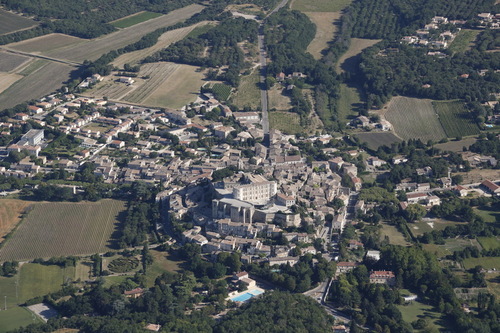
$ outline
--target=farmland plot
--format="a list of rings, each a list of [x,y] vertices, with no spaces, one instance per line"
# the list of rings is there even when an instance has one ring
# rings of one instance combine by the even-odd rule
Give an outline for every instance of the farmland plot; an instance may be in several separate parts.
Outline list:
[[[0,202],[0,238],[5,236],[9,232],[16,226],[20,219],[20,215],[24,212],[27,207],[33,203],[29,201],[18,200],[14,199],[2,199]]]
[[[386,133],[377,132],[379,133],[372,133],[367,132],[363,133],[355,134],[362,142],[366,142],[369,148],[375,150],[379,147],[384,145],[390,147],[392,143],[402,142],[400,141],[402,140],[393,134],[385,132]]]
[[[19,30],[28,28],[36,25],[37,23],[30,19],[9,12],[4,10],[0,9],[0,34],[5,34],[13,32]]]
[[[341,16],[341,12],[306,12],[306,14],[316,26],[316,33],[314,38],[308,46],[307,51],[313,55],[315,59],[320,59],[322,55],[322,51],[328,47],[328,43],[334,39],[337,29],[337,25],[339,20]]]
[[[424,143],[429,140],[438,141],[446,137],[446,134],[432,105],[431,100],[402,97],[394,97],[389,104],[387,112],[385,114],[386,119],[392,124],[397,135],[405,140],[412,139],[421,139]]]
[[[7,89],[14,83],[23,77],[21,75],[5,73],[0,72],[0,93]]]
[[[459,101],[447,101],[449,102],[434,101],[432,104],[448,137],[454,137],[475,135],[479,134],[479,129],[470,112],[466,109],[463,102]]]
[[[142,22],[161,16],[163,14],[159,13],[151,12],[144,11],[142,12],[136,13],[109,23],[118,28],[124,28],[129,27]]]
[[[59,88],[65,81],[69,80],[71,76],[70,73],[75,69],[72,67],[61,63],[51,62],[43,60],[38,60],[32,63],[41,66],[35,69],[28,76],[21,78],[0,94],[0,110],[14,106],[28,100],[39,98],[52,92]]]
[[[58,256],[82,255],[108,251],[113,246],[111,238],[118,222],[119,215],[125,210],[125,202],[107,199],[94,203],[87,202],[79,203],[36,203],[13,235],[0,250],[0,261],[13,260],[25,260]]]
[[[0,72],[9,72],[14,70],[29,60],[29,58],[27,57],[14,54],[6,52],[0,52]]]
[[[107,52],[121,48],[138,41],[145,35],[157,29],[173,25],[182,21],[201,11],[205,7],[200,5],[191,5],[173,11],[168,14],[161,16],[109,34],[89,41],[57,50],[44,53],[49,56],[75,61],[95,60]]]
[[[122,97],[134,89],[130,86],[123,83],[115,82],[115,78],[111,78],[110,80],[107,80],[97,85],[93,88],[84,92],[82,95],[87,97],[96,98],[101,98],[106,97],[112,100],[118,100]]]
[[[75,45],[87,41],[84,39],[64,34],[56,33],[52,33],[22,41],[13,43],[6,45],[6,47],[20,51],[25,52],[34,53],[38,53],[47,52],[61,48]]]
[[[194,29],[213,23],[208,21],[204,21],[193,25],[186,27],[166,32],[159,37],[158,42],[154,45],[148,48],[127,53],[122,55],[113,61],[112,64],[117,67],[123,67],[123,65],[127,63],[133,65],[140,63],[141,60],[155,53],[156,52],[166,48],[173,43],[181,40],[191,33]]]

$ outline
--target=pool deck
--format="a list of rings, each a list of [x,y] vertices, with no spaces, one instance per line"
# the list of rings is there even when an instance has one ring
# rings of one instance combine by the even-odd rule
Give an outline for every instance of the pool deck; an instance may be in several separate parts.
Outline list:
[[[243,295],[247,293],[253,294],[254,296],[250,298],[250,299],[255,297],[265,292],[265,289],[263,289],[259,287],[253,287],[241,292],[234,292],[230,293],[228,298],[226,298],[226,302],[227,300],[231,300],[238,297]],[[257,290],[257,293],[253,293],[256,292]]]

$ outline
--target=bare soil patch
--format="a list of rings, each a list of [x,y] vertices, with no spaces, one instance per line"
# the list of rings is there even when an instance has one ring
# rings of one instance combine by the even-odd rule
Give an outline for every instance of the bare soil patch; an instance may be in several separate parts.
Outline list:
[[[69,35],[56,33],[45,35],[14,43],[6,45],[9,48],[14,49],[20,51],[34,53],[39,53],[52,51],[64,47],[71,46],[85,42],[86,40],[81,38],[75,37]]]
[[[0,72],[0,93],[7,89],[14,83],[20,79],[24,77],[22,76],[17,74],[13,74],[5,73]]]

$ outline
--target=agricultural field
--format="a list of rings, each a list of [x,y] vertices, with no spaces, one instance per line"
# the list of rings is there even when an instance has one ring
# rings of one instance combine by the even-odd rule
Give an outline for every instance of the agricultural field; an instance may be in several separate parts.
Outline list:
[[[500,268],[500,257],[482,257],[480,258],[468,258],[463,261],[463,265],[466,270],[471,269],[477,266],[481,266],[485,269],[495,269],[499,270]]]
[[[470,112],[466,109],[464,103],[460,101],[447,101],[449,102],[434,101],[432,104],[437,114],[447,136],[451,138],[465,136],[475,135],[479,134],[479,128],[472,117]]]
[[[487,285],[488,291],[493,294],[497,297],[497,300],[500,296],[500,272],[496,271],[498,272],[491,273],[487,273],[485,274],[485,278]]]
[[[35,26],[37,23],[30,19],[12,13],[4,10],[0,8],[0,35],[5,34]]]
[[[173,11],[167,14],[135,25],[109,34],[104,36],[81,43],[52,51],[44,52],[45,55],[51,56],[57,58],[81,62],[85,60],[95,60],[107,52],[124,47],[141,39],[143,36],[160,28],[170,26],[183,21],[202,10],[204,6],[194,4]]]
[[[395,133],[404,140],[413,139],[421,139],[424,143],[429,140],[438,141],[446,137],[446,134],[439,120],[438,116],[435,112],[431,100],[402,97],[398,96],[391,99],[384,117],[393,125]]]
[[[89,202],[73,203],[36,203],[11,237],[6,242],[0,250],[0,261],[11,260],[27,260],[37,258],[46,258],[56,256],[83,255],[101,252],[105,252],[114,247],[113,238],[122,215],[125,211],[125,202],[116,200],[107,199],[94,203]]]
[[[444,245],[430,244],[423,244],[424,249],[432,253],[435,253],[438,258],[444,257],[451,254],[455,251],[463,250],[466,247],[472,246],[476,247],[480,250],[481,248],[478,242],[474,239],[463,239],[457,238],[459,239],[447,239]]]
[[[483,249],[487,250],[491,250],[496,249],[500,247],[500,239],[499,239],[496,237],[478,237],[477,239]]]
[[[459,32],[457,36],[450,45],[448,49],[453,53],[462,53],[468,51],[473,46],[475,39],[476,41],[477,36],[480,32],[480,30],[463,29]]]
[[[494,179],[500,179],[500,170],[498,169],[472,169],[472,170],[468,172],[464,172],[456,173],[454,174],[461,175],[463,178],[463,184],[481,183],[483,181],[487,179],[491,180]]]
[[[408,246],[412,244],[408,242],[403,235],[395,226],[387,224],[388,223],[383,223],[382,225],[382,229],[381,234],[383,239],[386,235],[389,239],[389,243],[393,245],[406,246]]]
[[[143,49],[124,54],[115,59],[111,64],[117,67],[121,68],[127,63],[131,65],[139,64],[141,60],[155,53],[156,52],[166,48],[173,43],[181,40],[188,36],[193,32],[197,31],[197,29],[203,29],[206,27],[210,27],[215,23],[208,21],[204,21],[190,26],[177,29],[166,32],[159,37],[158,42],[154,45],[148,48]]]
[[[300,118],[298,114],[289,112],[271,111],[269,114],[269,125],[271,129],[277,129],[286,134],[294,134],[303,133],[307,130],[300,125]]]
[[[305,13],[316,26],[316,33],[314,38],[308,46],[307,51],[312,54],[315,59],[320,59],[322,56],[322,51],[326,49],[330,41],[334,40],[338,27],[339,21],[341,16],[341,12],[307,12]]]
[[[274,86],[274,87],[268,90],[268,108],[271,110],[275,109],[279,111],[288,111],[292,106],[291,101],[289,96],[285,95],[284,94],[284,89],[281,88],[281,86]]]
[[[28,75],[18,80],[0,94],[0,110],[11,107],[28,100],[35,99],[48,94],[54,91],[62,86],[64,82],[68,81],[71,77],[71,73],[75,68],[71,66],[60,63],[52,62],[44,60],[37,60],[28,66],[39,66],[39,68],[34,69],[34,71],[27,74],[23,74],[27,71],[22,71],[17,74]],[[32,83],[36,81],[36,85]]]
[[[23,76],[16,74],[12,74],[0,72],[0,94],[7,89],[13,84],[17,81],[24,77]]]
[[[24,56],[19,55],[6,52],[0,52],[0,72],[9,72],[13,71],[20,66],[29,60],[29,58]]]
[[[87,40],[80,38],[64,34],[56,33],[52,33],[22,41],[13,43],[6,45],[8,48],[24,52],[35,53],[35,54],[44,53],[54,50],[70,46],[73,46],[84,42]]]
[[[352,2],[352,0],[338,0],[334,1],[330,0],[317,0],[313,1],[309,0],[294,0],[291,5],[292,9],[304,12],[340,12]]]
[[[126,28],[137,24],[157,17],[162,16],[162,14],[153,12],[144,11],[142,12],[136,13],[120,19],[110,22],[110,24],[117,28]]]
[[[105,78],[102,82],[93,87],[93,88],[82,93],[83,96],[94,98],[101,98],[105,97],[112,101],[120,100],[134,89],[134,87],[123,83],[116,82],[117,77],[111,76]],[[135,79],[136,83],[133,84],[137,87],[139,80]]]
[[[210,88],[211,88],[215,96],[221,101],[227,101],[231,95],[232,91],[232,87],[226,84],[222,83],[216,83],[212,84]]]
[[[375,150],[379,147],[385,145],[390,147],[391,143],[401,142],[402,140],[393,134],[385,132],[364,132],[355,134],[360,140],[362,142],[366,142],[369,148]]]
[[[14,199],[0,199],[0,240],[12,230],[17,224],[20,220],[21,216],[25,211],[33,202]]]
[[[359,112],[363,105],[360,94],[360,90],[353,86],[349,86],[346,84],[340,84],[340,97],[338,101],[338,114],[339,120],[342,124],[346,124],[354,117],[358,116]]]
[[[259,86],[260,78],[258,70],[254,70],[251,74],[241,77],[240,83],[237,92],[233,94],[232,99],[232,103],[240,108],[249,107],[254,110],[261,105],[261,92]]]
[[[350,72],[355,72],[357,67],[357,56],[365,49],[372,46],[381,41],[382,40],[376,39],[368,39],[352,38],[348,49],[339,59],[336,68],[337,72],[339,73],[347,71]]]
[[[149,88],[152,91],[149,95],[143,102],[144,104],[154,106],[172,108],[179,108],[190,103],[195,101],[198,97],[200,87],[205,83],[204,78],[205,76],[203,71],[194,66],[169,63],[160,63],[164,66],[168,67],[175,66],[176,68],[160,85],[153,85],[149,84]]]
[[[461,152],[463,151],[463,147],[467,147],[468,148],[478,140],[475,138],[466,138],[458,141],[454,140],[444,143],[436,144],[435,147],[444,151]]]

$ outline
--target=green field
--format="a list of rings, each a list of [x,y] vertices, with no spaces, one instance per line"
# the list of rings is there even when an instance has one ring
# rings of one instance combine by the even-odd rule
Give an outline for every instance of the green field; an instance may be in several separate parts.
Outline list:
[[[115,232],[125,210],[125,202],[116,200],[106,199],[98,202],[87,202],[75,203],[71,202],[51,203],[39,203],[33,204],[33,208],[23,220],[16,231],[0,250],[0,261],[11,260],[24,260],[57,256],[81,255],[105,252],[115,247],[112,234]]]
[[[146,280],[146,286],[150,287],[154,286],[155,279],[162,274],[166,272],[175,272],[180,271],[180,267],[181,261],[177,261],[174,257],[163,252],[158,251],[154,250],[150,250],[151,255],[153,256],[154,260],[153,264],[147,269]]]
[[[233,95],[232,100],[233,104],[234,104],[240,108],[249,107],[252,109],[255,109],[260,106],[260,102],[261,96],[260,89],[258,85],[260,79],[258,70],[254,70],[251,74],[241,77],[240,83],[237,92]]]
[[[406,246],[407,246],[411,245],[405,238],[401,232],[394,226],[390,225],[386,223],[382,223],[382,229],[381,238],[385,238],[386,235],[389,239],[389,243],[393,245]]]
[[[438,258],[453,254],[454,251],[462,250],[466,247],[474,246],[480,249],[479,243],[474,239],[463,239],[457,238],[459,239],[447,239],[444,245],[430,244],[423,244],[424,249],[432,253],[435,253]]]
[[[28,309],[21,307],[17,307],[9,308],[5,312],[2,306],[2,311],[0,311],[0,333],[3,333],[11,331],[20,327],[35,323],[40,323],[43,321],[39,317],[34,315]]]
[[[348,6],[353,0],[317,0],[313,1],[307,0],[294,0],[292,5],[292,9],[297,10],[304,12],[337,12],[342,10]]]
[[[448,49],[453,53],[456,53],[465,52],[470,49],[472,44],[475,40],[477,36],[480,32],[480,30],[476,30],[462,29],[458,34],[451,44]]]
[[[470,112],[466,109],[464,103],[460,101],[455,101],[441,102],[433,101],[433,105],[435,112],[439,115],[439,120],[446,134],[449,138],[453,138],[461,136],[479,135],[479,128],[472,117]]]
[[[500,247],[500,241],[498,238],[494,237],[478,237],[477,239],[480,244],[483,248],[483,249],[488,250],[496,249]]]
[[[481,266],[485,269],[494,269],[492,268],[500,269],[500,257],[482,257],[480,258],[468,258],[463,261],[464,268],[467,269],[471,269],[477,266]]]
[[[163,14],[159,13],[151,12],[144,11],[146,12],[142,12],[111,22],[111,26],[112,25],[118,28],[126,28],[134,25],[163,15]]]
[[[213,28],[215,27],[211,24],[209,24],[205,25],[199,26],[195,28],[189,33],[185,36],[186,40],[188,38],[195,38],[207,32]]]
[[[305,132],[306,129],[300,126],[300,119],[299,115],[294,113],[288,112],[273,111],[269,113],[269,121],[271,129],[277,129],[286,134],[296,134]]]
[[[361,99],[359,91],[356,87],[349,86],[345,84],[340,84],[340,97],[338,101],[338,112],[339,121],[344,124],[348,123],[351,119],[357,116],[359,112],[363,105]]]
[[[433,306],[429,305],[417,301],[413,301],[407,305],[397,305],[397,308],[401,311],[402,315],[404,321],[410,323],[418,319],[422,318],[427,320],[429,324],[429,328],[434,327],[442,327],[444,326],[442,314],[434,310]]]
[[[483,206],[483,207],[474,208],[475,213],[483,218],[485,222],[489,223],[493,223],[500,222],[500,211],[497,210],[491,207],[487,207]]]
[[[392,133],[386,133],[388,132],[382,133],[378,132],[376,133],[364,132],[362,133],[357,133],[356,135],[360,140],[362,142],[366,142],[369,148],[375,150],[379,147],[384,145],[390,147],[392,143],[402,142],[403,141]]]

